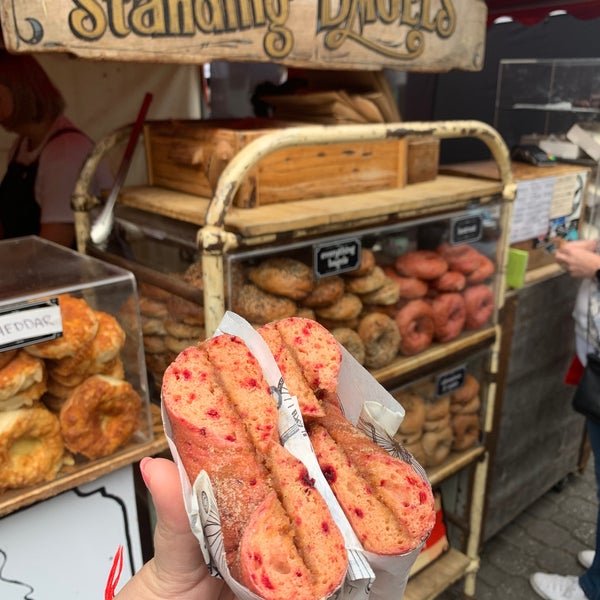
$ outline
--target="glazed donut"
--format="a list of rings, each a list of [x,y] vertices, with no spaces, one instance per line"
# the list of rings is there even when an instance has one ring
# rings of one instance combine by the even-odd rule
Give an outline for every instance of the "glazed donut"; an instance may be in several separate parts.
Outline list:
[[[446,395],[438,397],[431,401],[426,401],[425,404],[426,421],[434,421],[442,418],[449,414],[451,400],[450,395],[446,394]]]
[[[98,328],[98,319],[94,311],[85,300],[65,294],[58,296],[58,300],[62,322],[62,336],[52,340],[31,345],[25,347],[26,352],[34,356],[45,359],[58,359],[75,354],[77,350],[91,340],[96,335]]]
[[[394,268],[390,267],[384,267],[384,271],[386,275],[397,282],[399,289],[399,298],[409,300],[423,298],[428,292],[428,284],[422,280],[415,277],[405,277],[398,274]]]
[[[358,333],[365,345],[365,359],[364,363],[366,367],[375,369],[380,368],[392,362],[397,353],[401,338],[397,324],[392,318],[382,313],[378,313],[374,312],[366,315],[361,319],[357,329]]]
[[[461,291],[465,288],[467,279],[465,275],[459,271],[449,270],[437,279],[430,281],[430,286],[434,291],[441,292],[457,292]]]
[[[436,340],[443,343],[448,342],[458,337],[462,331],[466,320],[466,314],[465,301],[462,295],[456,292],[447,292],[441,294],[432,300],[431,306],[432,306],[434,318],[434,336]]]
[[[450,407],[451,413],[456,414],[465,414],[474,413],[478,412],[481,406],[481,401],[479,396],[477,395],[467,402],[468,403],[451,402]]]
[[[466,313],[465,328],[469,330],[479,329],[488,323],[494,311],[494,296],[492,291],[486,284],[480,284],[468,287],[464,290],[463,295],[465,302]]]
[[[247,275],[249,280],[265,292],[295,300],[300,300],[306,297],[312,290],[314,286],[313,271],[309,266],[298,260],[288,257],[270,257],[263,260],[256,266],[249,269]]]
[[[423,351],[431,345],[434,333],[434,315],[431,306],[424,300],[417,299],[410,301],[398,311],[395,317],[395,321],[399,329],[401,338],[400,347],[400,351],[403,355],[410,356],[417,354]]]
[[[424,280],[430,280],[437,279],[448,270],[448,264],[444,258],[434,251],[428,250],[414,250],[398,256],[394,265],[397,272],[401,275],[407,277],[414,277]]]
[[[241,286],[234,290],[234,296],[232,299],[232,310],[252,323],[264,324],[274,320],[295,315],[297,308],[296,303],[291,299],[269,293],[262,290],[254,284],[249,283]]]
[[[480,392],[480,382],[471,374],[467,372],[463,385],[452,392],[451,396],[452,398],[452,402],[456,402],[464,404],[468,402]]]
[[[477,267],[466,275],[466,282],[470,285],[482,283],[492,276],[495,271],[495,267],[493,261],[483,254],[479,254],[477,260]]]
[[[331,305],[340,299],[345,290],[345,286],[343,278],[336,275],[320,278],[315,283],[312,291],[301,302],[304,307],[315,308]]]
[[[363,306],[362,302],[358,296],[349,292],[345,292],[338,301],[331,305],[315,309],[315,313],[317,317],[322,318],[340,321],[345,321],[357,318],[360,314]]]
[[[71,452],[82,455],[90,459],[95,459],[109,455],[127,442],[139,427],[142,405],[141,398],[129,382],[102,375],[94,375],[89,377],[81,384],[75,388],[61,408],[59,418],[65,445]]]
[[[361,299],[364,304],[384,306],[390,306],[396,304],[400,298],[400,287],[398,282],[394,279],[387,276],[386,277],[384,284],[376,290],[361,295]]]
[[[398,432],[405,435],[421,432],[425,421],[425,403],[422,397],[416,394],[404,391],[401,391],[392,395],[405,410],[405,415],[399,427]]]
[[[451,412],[449,411],[446,415],[438,419],[432,420],[425,420],[423,426],[423,431],[439,431],[451,425]],[[449,406],[452,407],[452,404]]]
[[[365,346],[363,341],[358,332],[350,328],[340,327],[342,328],[334,328],[331,332],[338,342],[356,359],[359,364],[363,365],[365,360]]]
[[[420,440],[425,458],[425,465],[429,467],[433,467],[442,463],[449,456],[453,442],[453,428],[449,426],[439,431],[433,431],[425,432]]]
[[[19,488],[53,480],[63,464],[64,446],[58,418],[42,405],[29,408],[0,412],[0,491]]]
[[[479,439],[480,429],[480,423],[478,415],[472,413],[470,414],[463,414],[454,416],[452,420],[453,441],[452,446],[452,450],[459,451],[465,450],[476,444]]]
[[[382,287],[386,282],[386,276],[382,268],[378,266],[374,266],[368,274],[360,276],[354,276],[346,278],[346,291],[352,293],[360,295],[375,291]]]
[[[374,253],[369,249],[365,248],[361,248],[360,266],[357,269],[347,272],[346,275],[360,277],[370,273],[372,269],[376,266],[376,259]]]

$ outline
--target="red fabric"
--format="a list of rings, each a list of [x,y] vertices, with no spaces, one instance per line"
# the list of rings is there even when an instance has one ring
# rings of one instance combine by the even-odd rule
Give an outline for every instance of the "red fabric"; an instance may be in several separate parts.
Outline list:
[[[564,379],[564,384],[574,385],[578,384],[582,376],[584,370],[584,366],[576,355],[572,359]]]
[[[123,547],[122,545],[118,547],[111,567],[105,589],[105,600],[113,600],[115,593],[123,568]]]
[[[503,16],[507,16],[524,25],[533,25],[543,20],[551,12],[557,10],[564,10],[571,15],[580,19],[592,19],[600,17],[600,3],[596,0],[531,0],[527,2],[520,0],[487,0],[488,12],[488,25],[493,24],[494,20]]]

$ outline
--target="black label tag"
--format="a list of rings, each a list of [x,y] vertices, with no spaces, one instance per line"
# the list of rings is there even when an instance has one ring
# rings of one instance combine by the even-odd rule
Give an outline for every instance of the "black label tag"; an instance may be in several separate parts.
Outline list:
[[[454,219],[451,223],[450,240],[451,244],[470,243],[480,240],[482,236],[482,218],[478,215],[472,216],[465,216]]]
[[[361,249],[361,240],[357,238],[353,238],[314,246],[313,259],[313,266],[314,274],[317,279],[324,277],[354,270],[360,267]]]
[[[466,367],[464,364],[449,371],[444,372],[437,375],[435,385],[436,393],[436,397],[441,397],[450,393],[463,386],[466,378]]]

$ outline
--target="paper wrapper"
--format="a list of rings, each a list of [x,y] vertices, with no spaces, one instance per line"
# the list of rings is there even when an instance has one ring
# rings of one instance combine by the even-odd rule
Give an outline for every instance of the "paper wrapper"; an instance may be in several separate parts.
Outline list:
[[[260,363],[266,380],[278,406],[280,439],[285,448],[304,463],[318,490],[326,501],[334,518],[344,537],[348,553],[349,565],[345,580],[331,598],[353,600],[402,598],[411,568],[423,545],[401,556],[383,556],[364,551],[323,475],[320,469],[304,426],[296,398],[289,394],[277,365],[267,345],[257,331],[244,318],[227,311],[214,335],[225,333],[241,337]],[[345,416],[391,454],[411,463],[421,477],[427,481],[425,472],[409,453],[392,439],[404,416],[404,410],[390,394],[342,347],[342,361],[338,386],[338,394]],[[239,600],[257,600],[260,598],[232,578],[227,566],[223,546],[218,509],[207,474],[203,471],[192,484],[189,480],[179,458],[172,436],[167,414],[163,405],[162,414],[165,432],[172,455],[179,468],[186,508],[192,529],[200,544],[207,564],[213,575],[223,577]]]

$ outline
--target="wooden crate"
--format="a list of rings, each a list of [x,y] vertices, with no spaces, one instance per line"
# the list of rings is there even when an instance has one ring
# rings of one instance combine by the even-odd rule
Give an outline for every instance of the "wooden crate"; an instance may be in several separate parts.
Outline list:
[[[233,204],[241,209],[283,202],[405,187],[406,183],[407,140],[390,139],[372,142],[339,143],[291,147],[274,152],[260,161],[241,184]],[[247,144],[275,128],[293,125],[265,119],[245,119],[241,120],[170,121],[148,123],[145,128],[145,142],[149,184],[211,198],[221,173],[230,159]]]

